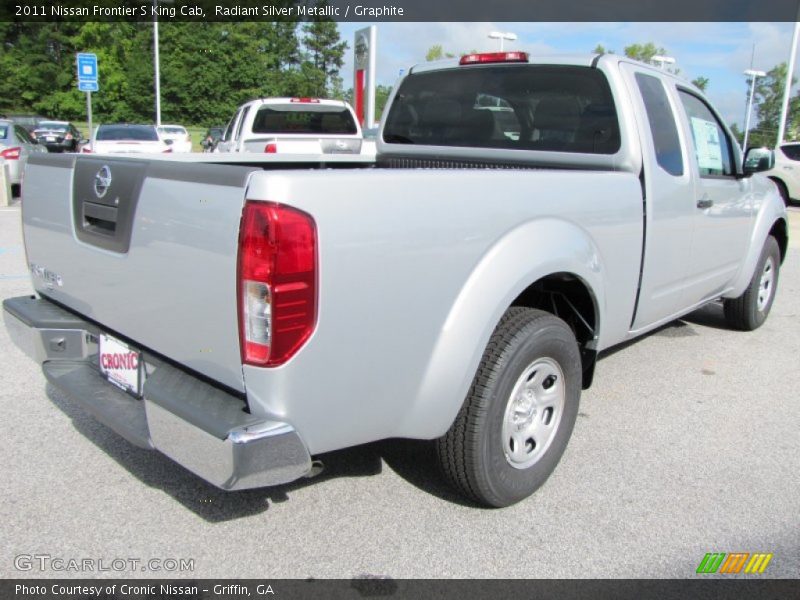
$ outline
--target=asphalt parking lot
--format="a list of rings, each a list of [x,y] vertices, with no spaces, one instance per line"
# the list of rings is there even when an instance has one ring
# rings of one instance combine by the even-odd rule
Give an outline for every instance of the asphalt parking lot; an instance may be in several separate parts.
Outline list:
[[[719,306],[710,306],[601,358],[593,387],[583,395],[580,415],[569,447],[554,475],[534,497],[506,510],[487,510],[465,505],[441,483],[428,442],[388,441],[327,455],[324,475],[283,487],[226,494],[201,481],[160,454],[137,449],[95,421],[45,381],[38,367],[13,346],[0,326],[0,404],[4,485],[0,491],[0,577],[115,576],[157,577],[336,578],[375,577],[408,578],[453,577],[553,578],[590,577],[691,577],[707,552],[766,552],[775,554],[763,577],[800,577],[800,277],[800,208],[791,209],[793,240],[770,319],[755,333],[731,332],[724,327]],[[17,569],[15,557],[34,554],[99,561],[193,559],[194,571],[168,572],[142,569],[83,573]],[[17,205],[0,210],[0,299],[30,292]]]

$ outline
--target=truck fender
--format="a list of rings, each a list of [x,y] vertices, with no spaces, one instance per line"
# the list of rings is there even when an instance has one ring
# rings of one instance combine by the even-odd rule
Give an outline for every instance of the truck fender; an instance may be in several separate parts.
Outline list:
[[[739,272],[734,281],[732,290],[724,296],[727,298],[737,298],[743,294],[751,280],[766,239],[777,222],[782,221],[783,225],[783,231],[787,232],[787,215],[785,206],[775,186],[770,183],[768,187],[763,186],[763,190],[756,190],[764,195],[763,200],[758,207],[747,252]],[[782,247],[782,259],[785,254],[785,247]]]
[[[525,223],[506,233],[481,257],[457,296],[442,326],[417,393],[400,428],[399,435],[428,439],[439,437],[449,429],[463,403],[490,337],[505,311],[526,288],[544,277],[557,273],[568,273],[580,279],[589,289],[594,299],[598,326],[605,307],[602,256],[588,233],[573,223],[558,218],[542,218]]]

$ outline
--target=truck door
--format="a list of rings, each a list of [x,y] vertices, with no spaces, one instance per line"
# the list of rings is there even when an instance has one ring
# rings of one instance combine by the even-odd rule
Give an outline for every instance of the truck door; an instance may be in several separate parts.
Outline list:
[[[694,223],[686,286],[685,306],[689,306],[721,294],[728,289],[740,266],[748,246],[753,208],[749,196],[750,180],[736,177],[736,161],[740,160],[729,134],[718,117],[704,100],[693,92],[678,86],[676,90],[681,104],[682,125],[691,150],[688,166],[693,175],[695,205],[693,219]]]
[[[676,125],[677,101],[668,91],[662,80],[655,71],[642,66],[623,62],[621,66],[634,106],[642,149],[643,165],[642,179],[645,198],[645,238],[643,244],[642,269],[637,306],[631,326],[632,331],[641,329],[675,314],[682,306],[684,288],[691,248],[691,240],[695,211],[693,182],[687,163],[683,131]]]

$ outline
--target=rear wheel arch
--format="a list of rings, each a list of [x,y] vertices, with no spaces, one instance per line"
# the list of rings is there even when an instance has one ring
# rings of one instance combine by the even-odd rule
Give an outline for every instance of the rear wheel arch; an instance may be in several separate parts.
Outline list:
[[[538,309],[563,319],[571,328],[580,347],[583,373],[582,388],[587,389],[591,384],[597,357],[596,342],[599,332],[599,309],[597,297],[590,285],[577,275],[566,272],[557,272],[537,279],[515,298],[510,307],[522,307]]]
[[[768,234],[776,239],[780,252],[780,259],[782,264],[786,256],[788,248],[788,237],[787,224],[784,219],[780,218],[774,222]]]
[[[780,177],[774,176],[769,176],[769,179],[773,181],[777,187],[779,191],[780,195],[784,202],[784,204],[788,205],[790,201],[790,197],[788,191],[788,187],[784,181]]]

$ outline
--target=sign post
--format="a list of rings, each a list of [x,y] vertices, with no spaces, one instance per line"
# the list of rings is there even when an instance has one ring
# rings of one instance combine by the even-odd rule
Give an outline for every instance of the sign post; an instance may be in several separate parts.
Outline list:
[[[92,53],[77,53],[78,90],[86,92],[87,98],[87,114],[89,131],[90,149],[91,151],[92,127],[92,112],[91,93],[99,91],[98,76],[98,69],[97,56]]]
[[[354,77],[354,106],[357,117],[365,128],[373,128],[375,124],[375,99],[376,77],[376,53],[377,31],[374,25],[355,32],[354,58],[355,62]]]

